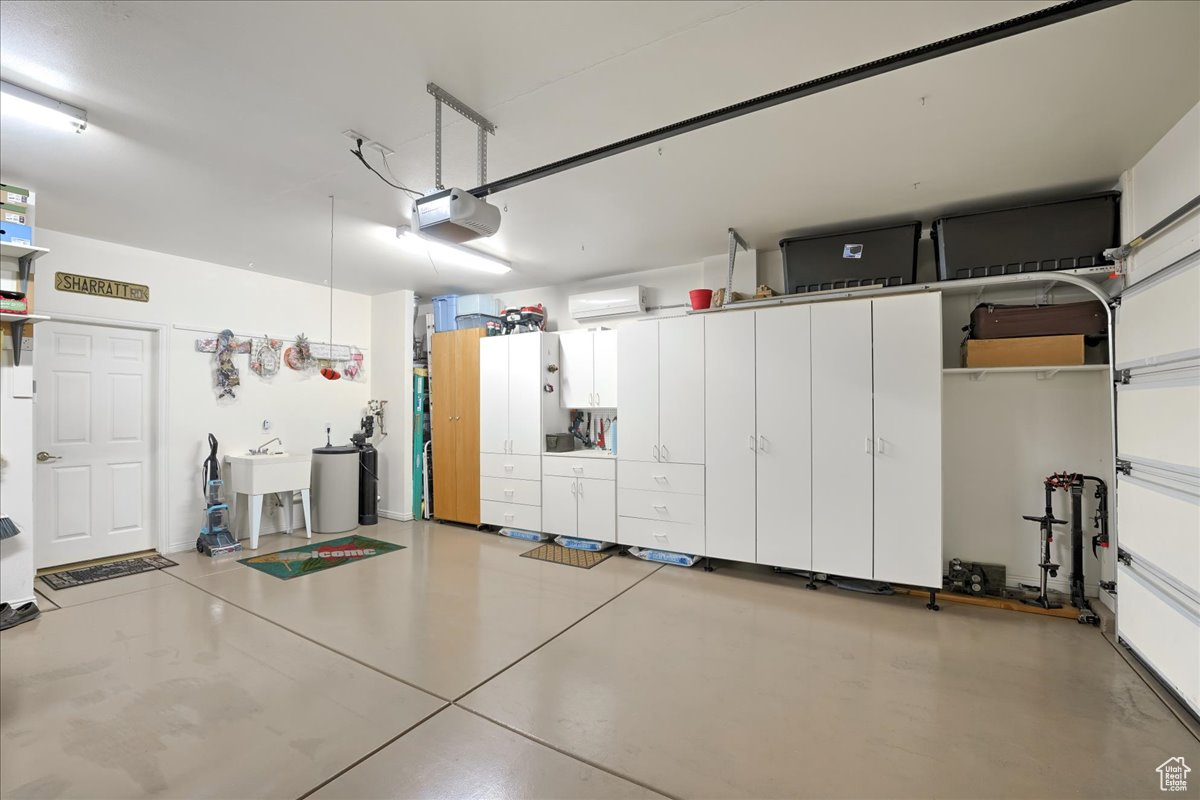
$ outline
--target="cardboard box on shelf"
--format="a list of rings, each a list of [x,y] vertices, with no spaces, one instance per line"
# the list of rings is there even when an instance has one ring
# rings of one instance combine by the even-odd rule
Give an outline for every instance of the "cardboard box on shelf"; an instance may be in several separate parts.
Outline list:
[[[1064,366],[1083,365],[1085,361],[1085,337],[1081,335],[1026,337],[999,339],[967,339],[963,347],[963,364],[969,368],[988,368],[1038,366]]]
[[[13,204],[27,207],[33,205],[33,193],[27,189],[13,185],[0,183],[0,204]]]
[[[31,246],[33,245],[33,231],[32,226],[8,222],[0,220],[0,242]]]
[[[14,204],[0,203],[0,222],[24,225],[32,227],[32,215],[26,207]]]

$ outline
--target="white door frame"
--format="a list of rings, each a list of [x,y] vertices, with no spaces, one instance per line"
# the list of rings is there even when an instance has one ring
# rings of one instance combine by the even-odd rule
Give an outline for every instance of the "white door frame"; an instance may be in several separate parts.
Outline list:
[[[152,364],[155,371],[155,400],[152,405],[156,443],[152,457],[155,475],[151,490],[154,504],[153,516],[158,528],[156,550],[165,556],[169,551],[169,483],[167,479],[169,440],[169,406],[167,364],[167,352],[170,346],[169,325],[161,323],[58,312],[45,308],[45,313],[54,321],[111,328],[120,328],[150,332],[155,344]],[[37,431],[37,416],[42,406],[37,399],[37,389],[35,385],[34,430]],[[33,519],[38,520],[38,510],[35,503]],[[37,489],[35,469],[34,487],[35,497]],[[38,358],[35,344],[34,361]]]

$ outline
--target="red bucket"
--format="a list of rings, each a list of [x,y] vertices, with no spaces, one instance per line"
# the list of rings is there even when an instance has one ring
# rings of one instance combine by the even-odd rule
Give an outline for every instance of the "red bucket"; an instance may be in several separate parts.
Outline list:
[[[690,303],[693,310],[701,310],[710,308],[713,294],[713,290],[709,289],[694,289],[689,292]]]

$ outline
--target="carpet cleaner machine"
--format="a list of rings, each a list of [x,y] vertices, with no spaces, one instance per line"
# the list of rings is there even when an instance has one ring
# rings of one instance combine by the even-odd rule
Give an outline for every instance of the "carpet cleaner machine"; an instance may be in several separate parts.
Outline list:
[[[220,477],[220,464],[218,454],[218,443],[214,435],[208,434],[210,453],[202,464],[202,495],[205,502],[204,523],[201,528],[196,544],[196,550],[211,557],[242,550],[242,547],[228,527],[229,517],[229,507],[223,500],[223,482]]]

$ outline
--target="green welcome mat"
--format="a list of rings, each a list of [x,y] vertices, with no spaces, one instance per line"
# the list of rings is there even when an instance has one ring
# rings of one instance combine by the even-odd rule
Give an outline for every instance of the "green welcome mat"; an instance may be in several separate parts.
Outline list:
[[[403,549],[404,546],[357,535],[353,535],[274,552],[242,559],[238,562],[276,577],[286,580]]]

